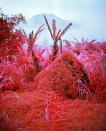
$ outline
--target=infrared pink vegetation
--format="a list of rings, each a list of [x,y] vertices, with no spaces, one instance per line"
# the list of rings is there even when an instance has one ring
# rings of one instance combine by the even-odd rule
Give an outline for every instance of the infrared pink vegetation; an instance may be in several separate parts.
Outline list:
[[[90,41],[82,39],[82,41],[78,41],[73,44],[72,42],[66,40],[62,41],[61,46],[54,42],[52,48],[48,48],[40,49],[36,42],[39,35],[41,33],[43,34],[44,29],[42,25],[36,32],[32,31],[28,36],[23,29],[16,29],[15,27],[21,22],[25,22],[25,19],[22,14],[17,15],[10,17],[1,13],[0,20],[0,131],[106,131],[106,70],[106,42],[98,42],[94,40]],[[58,39],[54,37],[56,34],[56,21],[53,20],[52,30],[53,32],[53,39],[57,41]],[[25,50],[23,47],[25,42],[29,47]],[[58,31],[58,36],[62,32]]]

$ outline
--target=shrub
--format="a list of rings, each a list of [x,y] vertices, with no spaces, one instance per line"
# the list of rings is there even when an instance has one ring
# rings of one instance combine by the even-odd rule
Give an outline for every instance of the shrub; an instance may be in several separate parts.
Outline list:
[[[77,96],[77,95],[82,97],[82,98],[86,97],[87,89],[89,90],[89,80],[87,75],[86,72],[83,67],[75,57],[75,56],[66,52],[64,52],[52,63],[43,71],[37,75],[37,77],[35,79],[35,84],[37,87],[37,89],[44,90],[53,90],[70,98],[76,98]],[[79,85],[80,83],[80,87]]]
[[[0,57],[7,57],[11,59],[12,56],[17,54],[19,46],[20,47],[22,47],[24,42],[25,42],[25,38],[22,30],[19,30],[15,29],[15,26],[21,22],[24,22],[25,21],[24,17],[20,14],[16,16],[9,17],[3,14],[1,14],[0,19]]]

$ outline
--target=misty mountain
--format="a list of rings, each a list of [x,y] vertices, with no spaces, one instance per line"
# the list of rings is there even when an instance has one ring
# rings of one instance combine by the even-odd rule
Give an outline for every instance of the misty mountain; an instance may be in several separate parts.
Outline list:
[[[99,26],[95,24],[95,27],[92,23],[92,25],[88,24],[90,23],[88,22],[87,26],[86,23],[83,21],[78,20],[77,22],[72,20],[68,21],[65,20],[59,17],[52,14],[45,14],[51,27],[52,27],[52,20],[55,19],[56,21],[57,29],[61,29],[62,31],[71,21],[72,25],[70,28],[65,34],[62,38],[62,40],[66,39],[70,41],[73,41],[73,37],[78,38],[76,39],[81,40],[83,36],[85,38],[83,39],[87,39],[91,40],[95,39],[100,41],[103,40],[103,35],[101,26]],[[39,44],[39,46],[53,45],[51,44],[53,43],[46,25],[44,18],[44,14],[39,14],[37,15],[36,15],[32,17],[31,18],[26,20],[26,24],[24,24],[22,23],[17,26],[17,28],[21,28],[25,30],[28,35],[31,31],[32,31],[36,32],[38,28],[42,25],[44,25],[44,31],[42,32],[41,33],[38,38],[36,42],[36,44]]]
[[[36,15],[31,18],[27,20],[26,24],[22,24],[22,23],[17,27],[22,28],[28,33],[31,32],[33,29],[33,31],[38,28],[42,25],[44,25],[45,29],[47,29],[44,18],[44,14],[39,14],[37,15]],[[48,20],[48,21],[52,27],[52,20],[55,19],[56,20],[56,24],[59,30],[60,29],[64,29],[66,25],[67,26],[70,22],[72,23],[72,27],[69,29],[77,29],[81,27],[81,26],[70,20],[71,21],[67,21],[63,19],[52,14],[45,14]]]
[[[49,31],[48,31],[44,18],[44,14],[39,14],[37,15],[36,15],[29,19],[27,19],[25,24],[22,23],[17,26],[17,28],[21,28],[25,30],[28,35],[31,31],[37,32],[35,31],[42,25],[44,25],[44,30],[40,35],[37,41],[35,42],[41,45],[43,44],[47,45],[51,45],[52,42]],[[63,19],[52,14],[45,14],[51,27],[52,27],[52,20],[55,19],[56,21],[57,29],[61,29],[62,30],[71,22],[72,24],[72,26],[70,28],[65,34],[62,38],[65,39],[71,40],[72,36],[73,36],[72,34],[73,30],[80,29],[81,27],[81,25],[79,25],[76,23],[70,20],[70,21],[67,21]]]

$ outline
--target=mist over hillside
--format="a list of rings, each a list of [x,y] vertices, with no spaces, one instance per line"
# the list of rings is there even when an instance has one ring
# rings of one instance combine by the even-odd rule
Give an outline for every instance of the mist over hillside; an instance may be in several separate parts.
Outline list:
[[[65,34],[62,38],[62,39],[66,39],[70,41],[72,41],[74,37],[78,39],[79,40],[83,39],[81,38],[83,37],[90,40],[95,39],[101,41],[105,40],[102,32],[99,32],[95,30],[96,29],[90,27],[89,24],[85,26],[82,22],[81,24],[80,21],[77,22],[73,20],[68,21],[61,18],[53,14],[45,14],[48,20],[51,27],[52,27],[52,20],[55,19],[56,21],[57,28],[63,30],[71,21],[72,25],[70,28]],[[36,15],[32,17],[31,18],[26,20],[26,24],[20,23],[22,24],[19,24],[17,28],[21,28],[25,30],[28,35],[32,30],[33,30],[35,33],[37,29],[42,25],[44,25],[44,30],[40,35],[37,41],[36,41],[39,45],[43,46],[43,45],[47,46],[45,45],[51,45],[52,42],[49,32],[45,23],[44,16],[44,14],[40,14]]]

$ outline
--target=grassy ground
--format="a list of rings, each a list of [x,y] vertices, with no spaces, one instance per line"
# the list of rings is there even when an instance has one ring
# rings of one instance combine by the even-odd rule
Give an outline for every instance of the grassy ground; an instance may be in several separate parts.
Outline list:
[[[34,90],[28,91],[26,90],[22,92],[13,93],[15,92],[6,92],[1,94],[0,109],[0,131],[105,131],[106,129],[106,123],[105,125],[106,119],[106,102],[101,102],[90,100],[77,100],[79,99],[73,100],[67,99],[61,96],[60,96],[53,91],[48,91]]]

